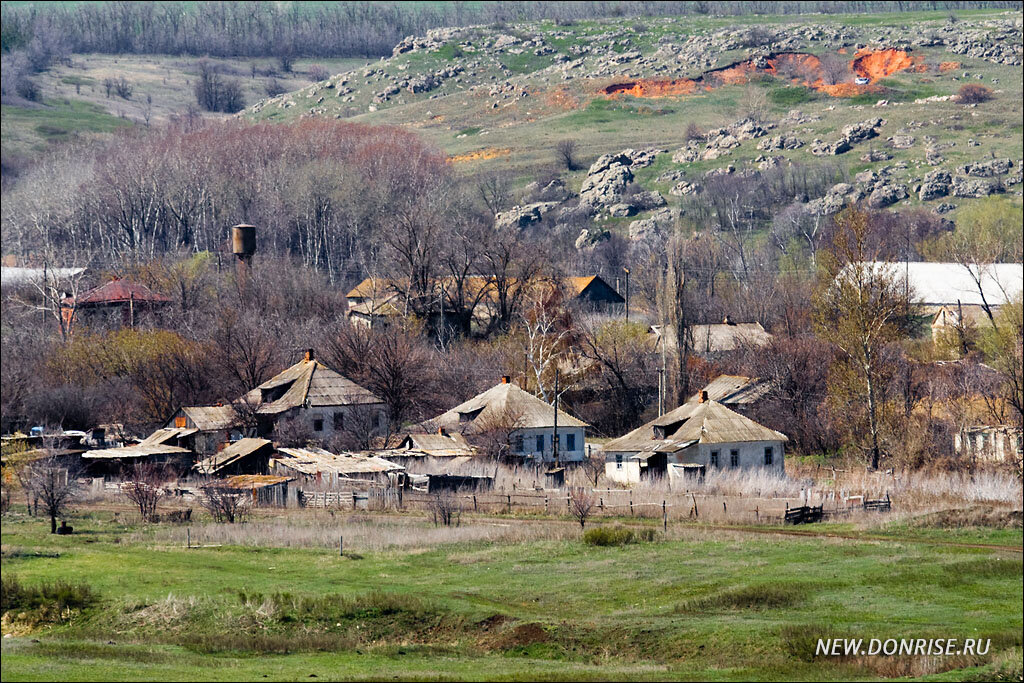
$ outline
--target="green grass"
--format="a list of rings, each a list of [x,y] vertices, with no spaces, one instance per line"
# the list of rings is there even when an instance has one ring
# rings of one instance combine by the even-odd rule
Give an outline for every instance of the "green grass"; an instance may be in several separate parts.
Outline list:
[[[130,122],[108,113],[100,106],[79,100],[69,99],[50,99],[37,106],[23,106],[2,105],[2,135],[5,145],[9,142],[14,131],[34,139],[37,144],[65,140],[82,133],[109,133],[121,128],[132,125]]]
[[[886,675],[893,662],[814,658],[816,637],[992,637],[992,656],[982,660],[950,659],[936,669],[913,669],[923,663],[903,662],[914,674],[941,673],[949,680],[983,676],[987,666],[1020,667],[1022,615],[1022,565],[1018,553],[928,544],[931,530],[896,527],[851,540],[692,530],[680,538],[600,548],[577,540],[435,546],[412,551],[365,553],[359,558],[339,558],[332,549],[214,547],[193,550],[157,545],[144,530],[126,528],[106,514],[74,519],[75,536],[50,536],[39,521],[16,516],[3,521],[3,575],[29,592],[59,580],[88,585],[90,599],[70,607],[63,621],[3,640],[3,680],[166,679],[302,678],[501,679],[863,679]],[[1020,546],[1021,530],[962,530],[958,541],[988,539]],[[821,528],[858,535],[855,529],[832,525]]]

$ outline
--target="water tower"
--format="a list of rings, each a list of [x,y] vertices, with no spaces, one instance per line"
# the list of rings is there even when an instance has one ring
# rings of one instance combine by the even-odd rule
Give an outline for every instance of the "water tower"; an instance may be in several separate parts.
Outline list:
[[[237,258],[237,272],[241,281],[247,280],[251,272],[252,258],[256,250],[256,227],[248,224],[239,224],[231,227],[231,241],[232,251]]]

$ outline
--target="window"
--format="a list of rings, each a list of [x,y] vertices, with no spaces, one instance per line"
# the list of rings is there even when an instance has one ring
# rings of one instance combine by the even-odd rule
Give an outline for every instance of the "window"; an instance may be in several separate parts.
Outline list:
[[[711,451],[710,456],[710,467],[719,467],[719,451]]]
[[[764,447],[764,464],[767,466],[771,466],[773,463],[773,447]]]
[[[566,434],[566,451],[575,451],[576,449],[575,437],[576,435],[572,433]]]
[[[540,434],[536,436],[536,451],[542,453],[543,453],[544,449],[544,434]]]
[[[340,411],[333,413],[333,429],[336,431],[343,431],[345,427],[344,426],[344,413]]]
[[[615,456],[616,458],[616,466],[617,470],[622,468],[623,457],[620,453]]]
[[[179,416],[175,418],[175,428],[183,428],[187,427],[187,418],[184,416]]]
[[[313,430],[317,432],[322,432],[324,427],[324,421],[322,417],[313,417]]]
[[[523,452],[524,444],[524,440],[522,434],[518,435],[514,435],[512,443],[514,452],[521,453]]]
[[[739,451],[736,449],[732,449],[730,452],[730,467],[739,467]]]

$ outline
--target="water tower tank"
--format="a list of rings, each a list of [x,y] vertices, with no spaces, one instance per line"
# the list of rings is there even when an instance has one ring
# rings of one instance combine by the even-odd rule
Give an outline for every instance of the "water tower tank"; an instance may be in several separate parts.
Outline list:
[[[256,230],[255,226],[246,224],[240,224],[232,227],[231,231],[232,237],[232,250],[234,254],[240,257],[247,257],[253,255],[256,250]]]

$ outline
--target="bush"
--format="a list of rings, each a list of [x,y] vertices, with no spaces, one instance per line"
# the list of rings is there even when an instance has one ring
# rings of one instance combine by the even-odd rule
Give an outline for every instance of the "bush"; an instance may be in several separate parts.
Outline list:
[[[603,547],[608,546],[620,546],[653,541],[655,537],[655,529],[645,529],[635,530],[619,527],[596,527],[585,532],[583,536],[584,542],[590,545]]]
[[[0,611],[4,614],[11,612],[28,612],[32,621],[61,621],[68,610],[86,607],[95,601],[96,597],[91,588],[86,583],[73,583],[60,580],[52,582],[44,582],[31,587],[23,584],[14,575],[4,575],[0,581]]]
[[[991,100],[993,96],[992,90],[984,86],[976,84],[965,84],[958,90],[956,101],[961,104],[976,104],[985,102]]]

